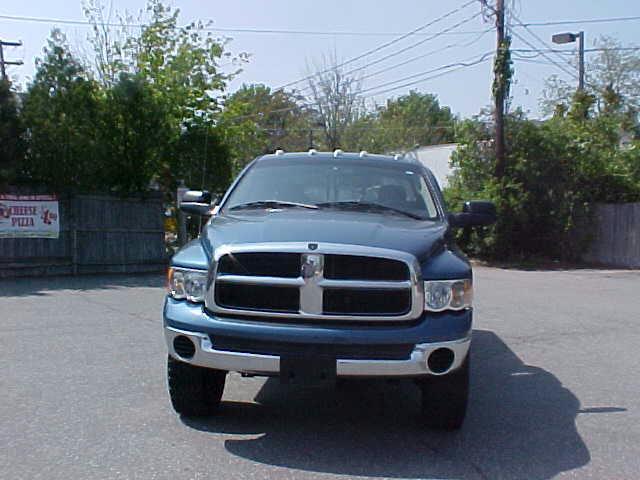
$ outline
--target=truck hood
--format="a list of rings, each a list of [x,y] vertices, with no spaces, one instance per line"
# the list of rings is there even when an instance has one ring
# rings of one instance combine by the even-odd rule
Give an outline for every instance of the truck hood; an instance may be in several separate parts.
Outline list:
[[[304,242],[360,245],[398,250],[413,254],[419,261],[424,261],[436,252],[442,250],[447,225],[440,221],[421,221],[391,213],[387,214],[328,210],[307,210],[290,209],[273,211],[263,210],[253,210],[215,216],[206,226],[201,236],[202,244],[209,257],[218,246],[242,243],[290,242]]]

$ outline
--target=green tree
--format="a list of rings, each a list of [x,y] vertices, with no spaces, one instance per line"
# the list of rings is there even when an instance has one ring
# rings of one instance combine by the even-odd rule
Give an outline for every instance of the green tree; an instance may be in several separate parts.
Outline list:
[[[164,144],[166,152],[175,152],[175,145],[180,145],[186,151],[199,151],[201,141],[196,134],[185,135],[184,131],[191,132],[196,125],[214,139],[222,138],[213,129],[221,108],[220,102],[228,81],[239,72],[223,73],[220,66],[223,59],[227,63],[242,63],[249,57],[244,53],[234,58],[226,49],[227,40],[215,37],[207,28],[210,24],[197,21],[184,26],[179,25],[179,9],[173,9],[160,0],[149,0],[138,21],[146,25],[139,31],[131,31],[126,27],[127,18],[119,17],[121,26],[113,31],[104,18],[104,8],[99,0],[92,0],[85,6],[85,14],[94,27],[91,39],[95,54],[94,63],[96,73],[106,87],[112,86],[119,73],[126,73],[145,83],[145,90],[150,89],[159,114],[165,115],[163,123],[170,131]],[[166,158],[160,163],[158,177],[162,186],[175,185],[176,179],[189,177],[202,163],[194,157],[194,166],[184,164],[192,157],[181,155],[181,162],[176,162],[171,158]],[[231,161],[228,154],[226,158],[217,157],[216,162]],[[186,145],[188,141],[196,142],[192,146]]]
[[[296,97],[291,93],[280,90],[274,92],[266,85],[245,85],[228,97],[218,123],[225,140],[230,146],[236,170],[240,169],[249,161],[259,155],[272,152],[277,149],[292,151],[305,150],[309,145],[309,132],[312,120],[309,110],[302,107]]]
[[[71,53],[63,35],[54,29],[43,59],[38,61],[34,82],[29,85],[24,101],[23,118],[28,134],[28,151],[22,174],[30,183],[47,187],[59,192],[72,192],[85,191],[127,194],[147,191],[152,179],[157,179],[164,163],[169,155],[172,138],[177,136],[172,128],[166,105],[146,79],[141,76],[122,73],[116,83],[109,87],[101,87]]]
[[[89,38],[94,49],[93,63],[97,77],[107,86],[114,84],[122,72],[142,77],[155,89],[156,93],[168,107],[174,124],[179,125],[199,116],[209,118],[219,110],[218,96],[224,91],[227,82],[241,70],[230,73],[223,73],[220,67],[222,59],[227,63],[241,63],[249,57],[243,53],[234,58],[225,48],[228,40],[217,37],[206,28],[211,25],[198,20],[185,25],[179,25],[180,10],[172,8],[161,0],[148,0],[146,6],[137,21],[145,25],[141,30],[131,31],[127,26],[130,17],[119,15],[120,27],[113,27],[105,20],[104,7],[100,0],[90,0],[85,6],[85,14],[93,27],[93,35]]]
[[[219,71],[218,63],[224,54],[224,42],[214,37],[212,33],[206,31],[203,22],[193,22],[184,27],[178,26],[179,9],[174,10],[157,0],[150,0],[146,8],[152,19],[140,36],[131,38],[128,46],[134,53],[136,73],[141,74],[154,88],[165,104],[170,106],[174,124],[181,124],[198,116],[212,116],[219,108],[216,93],[224,90],[229,77]]]
[[[567,188],[572,166],[563,151],[562,138],[555,130],[528,120],[520,112],[507,116],[505,128],[508,160],[503,176],[499,179],[494,178],[495,154],[486,126],[480,123],[462,125],[460,129],[460,146],[452,158],[456,171],[445,194],[451,209],[457,212],[464,200],[487,199],[494,201],[499,212],[498,221],[492,228],[475,229],[472,235],[462,235],[464,246],[470,254],[501,258],[522,258],[534,254],[553,257],[561,254],[563,246],[558,240],[563,230],[567,215],[566,208],[575,201]]]
[[[460,147],[452,158],[456,171],[445,193],[450,209],[460,209],[462,201],[473,199],[489,199],[495,202],[499,212],[498,221],[495,226],[474,230],[472,234],[465,233],[460,237],[465,248],[472,254],[497,258],[528,258],[532,256],[574,259],[580,252],[579,240],[573,234],[573,227],[588,214],[588,205],[594,202],[626,202],[640,200],[640,183],[636,166],[640,161],[640,151],[637,147],[625,149],[620,147],[620,118],[614,115],[587,115],[594,98],[588,94],[580,94],[575,97],[567,114],[559,114],[545,122],[530,121],[519,111],[508,116],[506,123],[506,143],[508,159],[504,174],[499,180],[494,177],[495,156],[491,143],[491,133],[484,122],[463,122],[458,130]]]
[[[43,184],[59,191],[95,188],[99,182],[96,176],[96,167],[99,163],[97,146],[97,123],[100,113],[102,94],[96,82],[91,80],[79,62],[70,54],[64,35],[58,30],[54,30],[44,51],[44,58],[36,61],[37,69],[34,80],[27,88],[22,115],[28,134],[28,151],[21,174],[24,178],[35,184]]]
[[[600,112],[605,112],[611,105],[610,101],[614,99],[618,106],[619,111],[629,113],[637,122],[637,113],[640,109],[640,54],[632,49],[627,48],[614,38],[603,36],[597,41],[595,46],[599,49],[596,54],[588,54],[585,69],[586,74],[585,91],[596,98],[591,109]],[[556,109],[558,104],[564,105],[566,109],[571,104],[576,87],[555,75],[547,79],[540,106],[544,114],[551,115]]]
[[[408,150],[416,147],[444,143],[451,143],[454,139],[454,129],[456,120],[449,107],[441,106],[436,96],[431,94],[414,91],[397,98],[388,100],[385,106],[379,108],[373,113],[362,117],[348,127],[345,135],[349,148],[370,150],[378,152]]]
[[[164,160],[172,153],[169,147],[172,136],[172,131],[167,120],[166,106],[155,94],[154,90],[143,77],[121,74],[119,81],[111,88],[106,91],[101,112],[97,147],[100,153],[99,176],[108,190],[122,194],[144,192],[148,190],[150,181],[158,176]]]
[[[229,147],[222,138],[222,130],[211,126],[203,122],[189,124],[184,128],[180,135],[172,144],[171,153],[165,168],[163,178],[167,190],[173,192],[178,186],[179,180],[184,180],[189,187],[204,189],[218,193],[224,192],[231,182],[232,176]]]
[[[0,189],[3,184],[12,183],[16,181],[16,169],[22,162],[24,154],[24,150],[23,127],[20,115],[19,117],[17,95],[13,90],[10,82],[4,79],[0,81]]]

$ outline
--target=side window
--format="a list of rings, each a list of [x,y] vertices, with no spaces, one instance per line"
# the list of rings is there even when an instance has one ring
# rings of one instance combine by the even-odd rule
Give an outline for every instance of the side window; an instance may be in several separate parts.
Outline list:
[[[417,184],[419,196],[423,201],[425,205],[429,215],[429,217],[433,218],[437,217],[437,209],[430,191],[423,177],[421,175]]]

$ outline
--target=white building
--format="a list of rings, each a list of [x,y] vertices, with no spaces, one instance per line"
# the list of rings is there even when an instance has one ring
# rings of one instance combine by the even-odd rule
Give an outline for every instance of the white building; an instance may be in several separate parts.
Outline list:
[[[450,160],[453,153],[457,148],[457,144],[453,143],[451,144],[444,144],[419,147],[406,153],[404,157],[415,159],[431,170],[436,178],[441,188],[445,188],[448,184],[448,177],[454,172],[450,165]]]

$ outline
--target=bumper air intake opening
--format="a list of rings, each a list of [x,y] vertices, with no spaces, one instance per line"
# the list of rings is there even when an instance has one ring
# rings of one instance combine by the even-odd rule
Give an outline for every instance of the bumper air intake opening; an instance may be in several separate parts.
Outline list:
[[[179,357],[186,359],[190,359],[194,356],[195,352],[195,346],[191,339],[183,335],[179,335],[174,338],[173,343],[174,350]]]
[[[441,374],[445,372],[450,369],[453,363],[454,359],[454,353],[451,349],[447,348],[438,348],[429,355],[427,362],[428,367],[432,372],[437,374]]]

